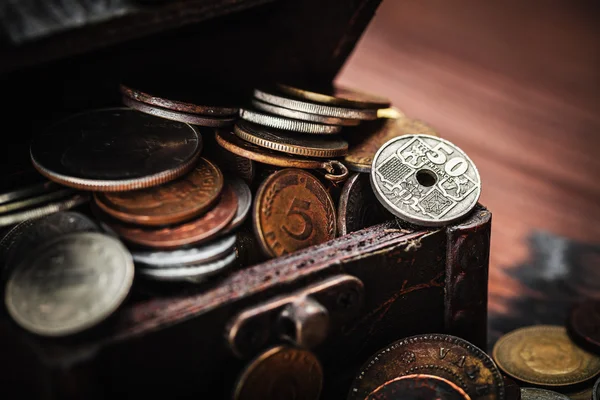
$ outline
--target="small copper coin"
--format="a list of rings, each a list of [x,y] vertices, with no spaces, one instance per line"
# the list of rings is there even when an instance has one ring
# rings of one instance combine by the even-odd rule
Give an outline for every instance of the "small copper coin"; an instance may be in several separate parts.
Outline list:
[[[323,138],[297,134],[272,128],[265,127],[245,121],[238,121],[234,127],[235,134],[242,139],[249,142],[262,147],[281,152],[309,157],[324,158],[331,158],[345,155],[348,151],[348,143],[343,138],[328,136]]]
[[[570,335],[576,342],[581,344],[591,351],[600,354],[600,301],[596,300],[589,300],[579,304],[572,308],[569,318],[568,330]]]
[[[506,376],[503,376],[504,383],[505,389],[505,396],[506,400],[520,400],[521,398],[521,391],[520,387],[515,381],[510,378]]]
[[[397,136],[413,134],[426,134],[434,136],[439,136],[433,129],[421,121],[407,118],[395,119],[380,120],[361,127],[361,131],[356,135],[365,135],[364,140],[349,149],[348,153],[344,158],[344,162],[352,171],[370,173],[374,156],[384,143]]]
[[[172,122],[125,108],[115,108],[90,111],[72,116],[50,127],[44,134],[34,137],[30,147],[31,159],[35,168],[49,179],[64,185],[85,190],[102,191],[126,191],[154,186],[170,181],[188,172],[195,164],[202,147],[202,141],[197,131],[189,125],[177,122]]]
[[[396,378],[387,382],[369,394],[365,400],[420,400],[424,399],[447,400],[471,400],[470,396],[462,389],[451,381],[434,375],[418,374],[414,374]]]
[[[348,396],[348,400],[363,399],[372,391],[386,382],[398,377],[415,374],[427,374],[439,376],[453,382],[466,392],[474,400],[505,400],[504,382],[502,376],[492,360],[481,350],[469,342],[454,336],[439,334],[427,334],[406,338],[393,343],[374,354],[362,367],[352,385]]]
[[[560,326],[539,325],[517,329],[501,337],[495,345],[493,351],[493,356],[497,364],[505,373],[518,380],[536,385],[551,387],[556,386],[567,386],[585,382],[600,373],[600,358],[578,347],[570,340],[564,327]]]
[[[307,90],[292,86],[278,83],[277,87],[281,92],[302,100],[306,100],[318,103],[335,105],[360,109],[381,109],[389,107],[391,103],[389,99],[383,97],[365,93],[360,91],[340,86],[335,86],[311,90]]]
[[[355,231],[384,222],[393,217],[388,211],[383,208],[375,196],[371,187],[369,176],[367,174],[353,173],[344,184],[339,200],[337,219],[338,225],[338,234],[342,236]]]
[[[253,218],[254,228],[262,248],[265,254],[275,257],[291,253],[297,250],[325,242],[336,237],[336,217],[335,208],[331,197],[324,186],[310,173],[296,169],[285,169],[274,173],[265,180],[258,189],[254,205]]]
[[[148,247],[160,249],[174,249],[186,245],[198,244],[209,240],[214,237],[228,225],[233,219],[237,211],[237,201],[234,191],[229,185],[225,185],[221,195],[216,205],[204,215],[197,219],[178,225],[158,229],[144,228],[121,224],[114,220],[103,218],[103,222],[117,235],[128,242]]]
[[[315,355],[309,351],[301,349],[281,346],[270,349],[261,354],[248,365],[237,380],[234,395],[234,400],[254,400],[258,399],[265,400],[319,400],[323,379],[323,373],[321,365]]]
[[[315,114],[307,113],[278,106],[270,104],[257,100],[253,100],[252,105],[257,109],[272,114],[294,119],[331,125],[350,126],[355,126],[359,125],[361,121],[357,119],[340,118],[324,116]]]
[[[192,171],[180,178],[162,185],[151,188],[126,192],[100,193],[95,196],[96,204],[105,212],[115,218],[126,222],[149,226],[158,226],[177,223],[188,220],[205,212],[216,202],[224,184],[223,176],[220,170],[211,162],[201,157],[198,163]]]

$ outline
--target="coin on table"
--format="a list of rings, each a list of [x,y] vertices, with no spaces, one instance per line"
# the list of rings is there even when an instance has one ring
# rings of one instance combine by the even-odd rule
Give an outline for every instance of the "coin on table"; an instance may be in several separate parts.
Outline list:
[[[51,201],[41,205],[26,209],[0,215],[0,227],[13,225],[30,219],[38,218],[59,212],[72,209],[88,202],[90,198],[88,194],[82,193],[75,193],[55,201]]]
[[[600,301],[596,300],[588,300],[574,306],[569,314],[568,332],[575,342],[579,343],[587,349],[596,353],[600,354]]]
[[[336,125],[329,125],[310,122],[281,117],[249,109],[240,109],[240,117],[244,120],[261,125],[273,128],[301,133],[312,134],[333,134],[341,132],[341,127]]]
[[[215,117],[196,114],[185,113],[180,111],[174,111],[140,102],[126,96],[125,95],[122,99],[123,104],[133,109],[143,113],[162,118],[183,123],[208,127],[222,127],[230,125],[234,122],[236,118],[235,116],[220,117]]]
[[[255,109],[268,113],[284,117],[305,121],[313,122],[330,125],[351,126],[355,126],[360,124],[361,120],[344,118],[331,117],[308,113],[303,112],[282,107],[270,104],[257,100],[253,100],[252,104]]]
[[[274,166],[288,168],[317,169],[324,169],[326,173],[325,177],[330,180],[335,181],[341,181],[345,180],[348,174],[348,170],[343,164],[336,160],[324,160],[314,159],[296,155],[292,155],[285,153],[258,146],[237,137],[233,132],[223,131],[217,131],[216,138],[217,143],[225,149],[237,155],[262,163]]]
[[[112,314],[126,298],[133,281],[134,269],[132,258],[128,251],[118,240],[102,234],[92,232],[63,235],[40,246],[19,264],[12,273],[7,284],[5,298],[8,311],[12,318],[22,327],[36,334],[47,336],[62,336],[76,333],[96,325]]]
[[[325,242],[336,237],[336,216],[334,204],[325,187],[311,174],[302,170],[294,169],[283,169],[269,176],[261,185],[257,191],[253,214],[253,225],[261,246],[265,254],[275,257],[291,253],[297,250]]]
[[[363,399],[372,391],[389,380],[403,376],[415,374],[427,374],[439,376],[455,383],[462,389],[474,400],[501,400],[505,399],[505,391],[503,378],[493,361],[481,349],[466,341],[454,336],[439,334],[427,334],[406,338],[393,343],[374,354],[361,368],[350,389],[348,399]]]
[[[389,107],[391,103],[389,99],[379,96],[362,92],[358,90],[337,85],[333,85],[323,88],[311,88],[310,90],[284,84],[278,84],[277,87],[281,92],[298,99],[310,101],[317,103],[334,105],[362,109],[380,109]]]
[[[162,228],[156,227],[138,227],[124,224],[100,214],[98,215],[104,224],[108,226],[114,233],[127,242],[147,247],[161,249],[173,249],[188,245],[195,245],[209,240],[226,228],[236,215],[238,203],[234,192],[230,185],[226,184],[218,201],[215,206],[199,218],[177,225]]]
[[[195,247],[179,249],[170,251],[148,251],[136,250],[132,251],[133,259],[137,266],[141,265],[147,268],[166,268],[200,264],[223,258],[228,254],[232,252],[236,244],[236,235],[228,235],[203,245]]]
[[[352,232],[384,222],[392,217],[381,205],[376,198],[371,187],[368,174],[353,173],[344,184],[339,199],[337,218],[338,226],[338,234],[342,236]]]
[[[380,386],[368,395],[364,400],[418,400],[425,399],[448,400],[471,400],[471,397],[462,389],[454,383],[446,379],[437,376],[424,374],[414,374],[393,379]]]
[[[504,384],[505,388],[505,396],[506,400],[520,400],[521,398],[521,390],[519,385],[513,380],[508,377],[503,375]]]
[[[232,187],[236,195],[238,202],[238,208],[235,216],[228,226],[220,234],[226,234],[232,232],[241,226],[245,221],[249,215],[252,203],[252,194],[250,189],[244,181],[238,178],[228,176],[227,179],[228,184]]]
[[[133,191],[99,193],[95,195],[96,204],[106,213],[119,220],[131,223],[148,226],[158,226],[182,222],[202,214],[215,204],[222,190],[224,183],[223,175],[217,166],[206,159],[201,157],[195,167],[188,173],[182,177],[159,186]]]
[[[312,352],[303,349],[280,346],[265,351],[252,361],[243,371],[237,381],[233,398],[237,400],[253,400],[257,399],[272,400],[288,399],[303,400],[319,400],[323,379],[323,370],[317,358]]]
[[[600,358],[578,347],[570,340],[564,327],[560,326],[538,325],[518,329],[501,337],[494,346],[493,356],[498,366],[506,373],[512,377],[523,382],[541,386],[567,386],[587,381],[600,373]]]
[[[475,206],[479,198],[481,190],[480,176],[475,165],[463,151],[449,141],[429,135],[408,135],[395,138],[385,143],[376,153],[372,164],[371,183],[376,197],[391,213],[405,221],[421,226],[441,226],[455,221],[467,215]]]
[[[341,118],[365,120],[373,120],[377,119],[377,109],[362,109],[346,108],[320,104],[302,100],[298,100],[283,96],[275,91],[266,89],[254,89],[254,98],[266,103],[302,112],[326,116]]]
[[[325,158],[331,158],[345,155],[348,150],[348,143],[340,137],[315,137],[291,133],[272,128],[265,127],[245,121],[238,121],[234,127],[234,132],[239,138],[259,146],[286,153],[299,155],[308,157]]]
[[[34,137],[31,144],[31,159],[37,170],[51,180],[69,186],[85,190],[104,191],[126,191],[154,186],[170,181],[188,172],[195,164],[202,147],[201,138],[196,130],[189,125],[165,120],[125,108],[113,108],[90,111],[72,116],[50,127],[44,134]]]
[[[569,397],[563,394],[548,390],[536,388],[521,388],[521,396],[522,400],[569,400]]]
[[[360,137],[364,136],[364,139],[349,148],[348,154],[344,158],[344,162],[348,168],[357,172],[370,172],[375,154],[385,143],[392,139],[402,135],[423,134],[434,136],[438,136],[436,132],[426,124],[418,120],[406,118],[400,118],[402,119],[382,120],[371,122],[360,127],[360,131],[355,136]]]

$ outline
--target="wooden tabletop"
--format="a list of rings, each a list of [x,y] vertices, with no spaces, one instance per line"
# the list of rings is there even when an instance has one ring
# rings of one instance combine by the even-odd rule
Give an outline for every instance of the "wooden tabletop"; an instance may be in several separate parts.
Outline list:
[[[492,343],[501,332],[536,323],[562,323],[571,302],[585,296],[600,297],[600,183],[600,55],[600,3],[582,1],[548,2],[543,0],[491,2],[472,0],[384,0],[371,24],[337,80],[343,84],[386,95],[409,116],[424,120],[470,155],[481,173],[483,185],[481,200],[493,213],[493,226],[489,289],[491,338]]]

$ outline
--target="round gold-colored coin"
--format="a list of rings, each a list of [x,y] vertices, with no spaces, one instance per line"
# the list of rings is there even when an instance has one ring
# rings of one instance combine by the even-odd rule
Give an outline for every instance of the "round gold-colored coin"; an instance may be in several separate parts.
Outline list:
[[[280,91],[286,94],[302,100],[306,100],[318,103],[335,105],[360,109],[378,109],[390,107],[390,100],[386,98],[366,93],[356,90],[340,86],[334,86],[317,91],[303,89],[285,84],[278,84],[277,87]]]
[[[310,134],[333,134],[341,132],[341,127],[336,125],[328,125],[292,119],[273,115],[257,111],[245,109],[240,109],[240,117],[247,121],[273,128],[295,132]]]
[[[314,245],[323,243],[336,237],[336,211],[331,197],[321,182],[308,172],[296,169],[283,169],[272,174],[262,183],[257,192],[254,205],[253,216],[254,229],[264,253],[272,257],[278,257]]]
[[[363,125],[364,131],[357,134],[364,134],[365,139],[356,145],[351,147],[344,158],[344,162],[352,171],[369,173],[371,170],[373,159],[376,153],[382,146],[382,145],[395,137],[403,135],[420,134],[425,134],[434,136],[438,136],[437,132],[432,128],[423,122],[418,120],[406,118],[398,119],[386,119]]]
[[[361,121],[357,119],[340,118],[324,116],[303,112],[269,104],[258,100],[253,100],[252,105],[257,109],[269,113],[289,118],[318,123],[331,125],[350,126],[354,126],[359,125]]]
[[[323,374],[322,368],[318,360],[312,352],[302,349],[280,346],[268,350],[261,354],[248,365],[238,379],[233,396],[235,400],[253,400],[257,399],[266,400],[318,400],[322,388]]]
[[[521,381],[536,385],[552,387],[572,385],[587,381],[600,373],[600,358],[576,346],[569,338],[565,328],[561,326],[540,325],[522,328],[511,332],[500,338],[493,349],[493,357],[500,368],[509,375]]]
[[[272,128],[265,127],[245,121],[238,121],[234,127],[234,132],[239,138],[259,146],[286,153],[299,155],[308,157],[327,158],[342,156],[346,154],[348,150],[348,143],[341,138],[328,136],[325,138],[294,134],[290,132],[286,132]]]

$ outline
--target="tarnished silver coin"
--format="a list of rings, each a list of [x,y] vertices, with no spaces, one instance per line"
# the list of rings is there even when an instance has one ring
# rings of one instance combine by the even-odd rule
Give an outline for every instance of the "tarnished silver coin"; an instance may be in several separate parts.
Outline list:
[[[187,248],[171,251],[132,251],[133,261],[139,266],[142,265],[149,268],[164,268],[179,267],[209,262],[223,257],[234,249],[236,242],[236,235],[229,235],[199,247]]]
[[[338,209],[338,234],[342,236],[373,225],[384,222],[392,217],[381,205],[376,198],[371,187],[368,174],[353,173],[344,184],[339,200]]]
[[[140,275],[150,279],[164,281],[190,281],[196,283],[200,282],[214,275],[225,271],[227,267],[231,266],[236,259],[236,252],[234,251],[223,258],[218,260],[207,263],[176,268],[138,268],[137,270]]]
[[[59,187],[54,182],[48,181],[41,182],[32,184],[21,187],[16,188],[6,192],[0,193],[0,204],[3,204],[16,201],[24,198],[28,198],[36,195],[53,191]]]
[[[377,199],[393,214],[403,220],[422,226],[441,226],[457,220],[464,216],[475,207],[481,192],[481,182],[477,168],[470,158],[459,148],[447,140],[428,135],[403,135],[395,138],[385,143],[377,152],[373,160],[371,175],[371,183]]]
[[[535,388],[521,388],[521,399],[524,400],[569,400],[569,397],[563,394],[548,390]]]
[[[0,215],[0,226],[7,226],[19,223],[34,218],[38,218],[58,212],[68,210],[88,202],[89,200],[89,195],[84,193],[76,193],[56,201],[53,201],[36,207],[9,213],[3,214]]]
[[[22,327],[36,334],[47,336],[62,336],[76,333],[96,325],[112,314],[126,298],[132,284],[134,275],[134,267],[132,258],[128,250],[117,240],[109,236],[93,232],[84,232],[65,235],[47,242],[39,247],[26,258],[22,260],[12,273],[7,284],[5,299],[7,309],[12,318]]]
[[[240,117],[247,121],[273,128],[301,133],[314,134],[333,134],[341,132],[341,126],[333,125],[328,125],[311,122],[303,121],[282,117],[276,116],[258,111],[244,109],[240,109]]]
[[[0,205],[0,215],[19,210],[27,209],[40,204],[46,204],[53,201],[64,198],[75,193],[75,189],[57,187],[56,189],[43,194],[41,194],[5,204]]]
[[[242,179],[234,177],[227,176],[226,181],[230,184],[234,191],[238,200],[238,206],[236,214],[231,222],[221,233],[221,235],[230,233],[235,230],[247,219],[252,203],[252,194],[250,189],[246,183]]]
[[[358,119],[354,119],[331,117],[308,113],[270,104],[257,100],[253,100],[252,105],[257,109],[269,113],[289,118],[324,124],[346,126],[354,126],[359,125],[361,121]]]

